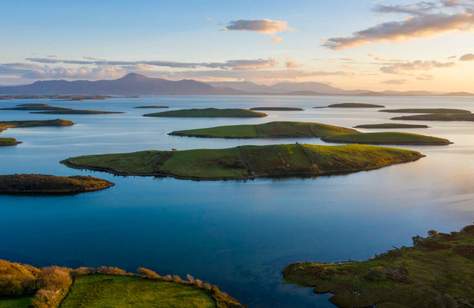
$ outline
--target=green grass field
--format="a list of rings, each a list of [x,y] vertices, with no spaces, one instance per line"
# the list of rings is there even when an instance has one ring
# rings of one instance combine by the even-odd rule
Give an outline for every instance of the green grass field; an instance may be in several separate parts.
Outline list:
[[[32,297],[19,297],[21,298],[8,299],[4,299],[0,298],[0,308],[29,308],[31,303]]]
[[[377,132],[375,133],[361,133],[340,135],[323,137],[322,140],[333,143],[347,143],[368,144],[391,145],[447,145],[451,143],[449,140],[441,138],[410,133],[388,132]]]
[[[318,293],[332,293],[331,301],[338,307],[397,307],[429,308],[434,307],[474,307],[474,226],[467,226],[462,231],[444,234],[431,231],[427,238],[413,237],[414,247],[409,248],[405,247],[395,249],[366,261],[357,262],[329,263],[306,262],[291,264],[284,269],[283,274],[286,281],[304,286],[311,287]]]
[[[318,137],[316,138],[341,134],[348,134],[357,132],[356,130],[342,127],[318,123],[304,122],[294,122],[283,121],[279,122],[271,122],[262,124],[250,125],[237,125],[223,126],[208,128],[177,131],[170,133],[170,135],[195,137],[218,138],[285,138],[308,137]]]
[[[209,307],[216,307],[215,301],[206,291],[190,286],[171,282],[159,281],[153,281],[135,277],[104,275],[99,275],[82,276],[75,280],[69,293],[61,304],[60,308],[75,308],[80,307],[95,308],[112,307],[116,308],[137,307],[200,307],[204,308]]]
[[[248,118],[263,117],[268,116],[264,113],[245,109],[226,109],[208,108],[203,109],[187,109],[167,111],[155,113],[146,114],[143,116],[150,117],[208,117],[213,118],[217,117],[236,118]]]
[[[272,177],[313,176],[347,173],[374,169],[395,164],[414,161],[424,156],[414,151],[382,147],[362,145],[327,146],[300,144],[285,144],[283,145],[249,146],[242,146],[225,149],[202,149],[179,151],[149,151],[119,154],[92,155],[70,158],[62,162],[69,167],[104,171],[116,174],[127,175],[169,176],[178,178],[215,180],[222,179],[248,179],[260,177]]]

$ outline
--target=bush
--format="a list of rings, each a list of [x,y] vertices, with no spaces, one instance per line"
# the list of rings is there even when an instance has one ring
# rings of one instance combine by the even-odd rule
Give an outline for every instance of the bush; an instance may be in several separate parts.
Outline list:
[[[73,269],[71,272],[71,274],[74,276],[80,276],[89,275],[95,273],[95,269],[90,267],[80,267],[76,269]]]
[[[100,274],[113,275],[117,275],[121,276],[126,275],[131,275],[122,269],[117,267],[102,266],[98,268],[97,267],[96,272]]]
[[[36,280],[40,270],[34,267],[17,263],[13,263],[5,260],[0,260],[0,296],[10,297],[26,295],[32,294],[36,291],[37,287]]]
[[[142,267],[141,267],[137,269],[137,272],[144,277],[148,279],[150,279],[155,280],[160,278],[161,276],[153,270]]]
[[[38,284],[40,288],[36,294],[32,302],[32,306],[36,308],[45,308],[58,307],[64,297],[67,293],[72,283],[72,281],[69,269],[53,266],[51,267],[47,267],[42,269],[38,279]]]
[[[174,275],[173,274],[172,279],[175,283],[182,283],[183,281],[180,276],[176,275]]]

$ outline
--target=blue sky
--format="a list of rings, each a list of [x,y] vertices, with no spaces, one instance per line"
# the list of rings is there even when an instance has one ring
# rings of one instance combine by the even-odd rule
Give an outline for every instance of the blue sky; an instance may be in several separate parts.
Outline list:
[[[298,1],[203,1],[133,1],[129,0],[99,1],[5,0],[0,5],[0,36],[3,43],[0,55],[0,84],[24,83],[48,78],[83,79],[114,78],[128,71],[138,71],[148,75],[176,79],[188,77],[205,80],[247,80],[265,83],[284,81],[321,81],[347,88],[365,88],[378,89],[395,87],[409,89],[424,89],[437,88],[462,70],[474,78],[473,60],[447,65],[455,59],[474,52],[472,0],[432,0],[433,9],[420,8],[418,1],[372,1],[368,0]],[[337,44],[337,48],[330,48],[324,43],[333,38],[350,38],[352,33],[390,22],[403,22],[408,19],[419,17],[420,11],[431,16],[420,17],[422,22],[446,16],[463,17],[462,24],[442,25],[423,34],[413,33],[404,38],[370,38],[348,43]],[[112,66],[103,64],[31,63],[30,58],[41,58],[77,60],[92,59],[127,61],[219,62],[239,60],[268,60],[270,64],[260,67],[245,67],[219,68],[220,72],[207,72],[209,68],[180,69],[145,65]],[[281,22],[281,29],[272,33],[258,30],[238,31],[225,30],[234,21],[242,21],[245,28],[250,22]],[[443,86],[448,90],[468,90],[466,81]],[[396,63],[406,64],[391,70],[382,68]],[[389,12],[374,11],[380,5],[390,8]],[[400,9],[413,9],[414,13],[400,13]],[[24,73],[29,67],[40,72]]]

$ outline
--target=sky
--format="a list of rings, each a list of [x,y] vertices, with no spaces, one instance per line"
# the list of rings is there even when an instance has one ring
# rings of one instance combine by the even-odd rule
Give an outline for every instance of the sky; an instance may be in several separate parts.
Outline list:
[[[38,80],[61,79],[116,79],[130,72],[174,80],[191,79],[206,81],[248,81],[264,84],[316,81],[347,89],[386,90],[423,90],[441,92],[474,91],[474,0],[427,0],[423,1],[383,0],[258,0],[221,1],[201,0],[117,0],[111,1],[5,0],[0,3],[0,85],[26,84]]]

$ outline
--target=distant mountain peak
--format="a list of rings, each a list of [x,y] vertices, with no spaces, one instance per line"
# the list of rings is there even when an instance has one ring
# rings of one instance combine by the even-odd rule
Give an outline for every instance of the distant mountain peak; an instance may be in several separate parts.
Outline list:
[[[121,80],[141,80],[150,79],[146,76],[141,74],[135,73],[131,72],[133,73],[129,73],[118,79]]]

